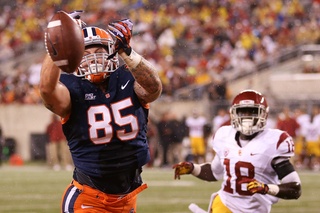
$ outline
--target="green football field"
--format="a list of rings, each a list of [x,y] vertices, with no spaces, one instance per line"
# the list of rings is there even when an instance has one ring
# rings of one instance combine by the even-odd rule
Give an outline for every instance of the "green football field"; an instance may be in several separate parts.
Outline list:
[[[64,171],[53,171],[48,169],[44,166],[31,165],[19,167],[14,167],[3,165],[0,169],[0,213],[56,213],[60,212],[60,200],[66,186],[70,183],[72,176],[72,172]],[[148,184],[148,188],[139,194],[137,212],[142,213],[190,213],[188,207],[190,203],[195,203],[202,208],[206,210],[208,205],[211,193],[217,191],[220,187],[220,182],[211,183],[202,181],[192,176],[182,176],[182,180],[173,180],[173,169],[144,168],[143,177],[144,182]],[[300,212],[307,213],[316,213],[320,212],[320,173],[310,172],[299,172],[302,182],[302,196],[297,200],[282,200],[273,206],[272,213],[296,213]]]

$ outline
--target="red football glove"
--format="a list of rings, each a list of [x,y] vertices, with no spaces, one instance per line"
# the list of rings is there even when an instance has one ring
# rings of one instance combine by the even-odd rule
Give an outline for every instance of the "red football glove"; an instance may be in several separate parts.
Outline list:
[[[264,194],[268,194],[266,193],[270,190],[269,189],[268,185],[260,182],[255,179],[244,178],[241,182],[240,180],[240,184],[243,183],[248,183],[247,186],[247,190],[251,192],[253,194],[257,193]]]
[[[176,178],[180,179],[180,175],[189,174],[193,171],[194,167],[193,163],[189,162],[183,162],[179,163],[173,166],[172,168],[175,169],[175,174],[174,178],[176,179]]]
[[[130,55],[132,48],[131,50],[130,43],[129,45],[132,35],[133,24],[130,19],[123,19],[123,20],[111,23],[109,23],[108,28],[109,33],[111,33],[115,38],[116,36],[115,49],[115,53],[111,55],[115,55],[120,49],[122,49],[127,53],[125,54]],[[113,57],[109,56],[110,59],[110,57],[112,58]]]

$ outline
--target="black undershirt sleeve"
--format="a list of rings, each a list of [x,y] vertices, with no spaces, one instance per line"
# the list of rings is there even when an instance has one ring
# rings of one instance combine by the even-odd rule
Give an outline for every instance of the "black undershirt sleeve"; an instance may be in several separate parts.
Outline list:
[[[277,174],[280,180],[284,177],[291,173],[292,172],[296,171],[295,170],[293,166],[290,162],[289,160],[284,160],[286,161],[283,161],[277,164],[273,165],[272,166],[275,171]]]
[[[301,184],[296,182],[292,182],[288,183],[283,183],[279,185],[279,191],[277,195],[275,196],[284,199],[298,199],[301,195]],[[294,167],[293,166],[288,159],[272,166],[281,181],[285,176],[286,176],[295,171]]]

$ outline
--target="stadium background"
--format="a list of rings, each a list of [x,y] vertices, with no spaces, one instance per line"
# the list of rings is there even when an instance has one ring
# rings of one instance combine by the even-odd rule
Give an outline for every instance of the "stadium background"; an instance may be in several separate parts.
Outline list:
[[[76,9],[86,10],[82,17],[87,24],[105,27],[108,22],[128,17],[135,23],[132,47],[153,63],[159,71],[164,89],[160,99],[151,104],[151,116],[156,121],[164,111],[171,111],[179,117],[188,115],[195,107],[210,120],[214,117],[217,108],[221,106],[228,108],[231,98],[241,90],[250,88],[262,92],[266,97],[271,108],[271,116],[277,116],[284,106],[292,108],[303,107],[309,112],[314,104],[320,104],[320,75],[319,54],[320,32],[319,28],[320,12],[319,1],[314,0],[292,1],[273,0],[269,1],[263,0],[238,1],[232,0],[211,1],[207,0],[150,1],[70,0],[19,0],[13,1],[1,0],[0,5],[0,121],[4,136],[16,141],[15,151],[26,161],[35,159],[41,150],[36,147],[42,144],[41,137],[50,119],[50,112],[42,106],[37,88],[39,80],[39,72],[44,54],[43,32],[55,11],[62,10],[70,12]]]
[[[39,72],[44,53],[43,33],[49,20],[56,11],[63,10],[70,12],[76,9],[86,10],[82,18],[89,25],[96,25],[104,28],[108,22],[128,17],[135,23],[132,44],[133,48],[154,64],[159,71],[164,89],[160,99],[151,104],[151,116],[155,121],[159,120],[161,114],[166,111],[172,111],[179,118],[190,115],[191,110],[196,108],[210,120],[215,116],[217,108],[222,107],[227,108],[235,94],[244,89],[252,88],[265,94],[271,109],[270,117],[276,117],[285,105],[293,109],[303,106],[309,113],[313,105],[320,103],[320,67],[318,58],[320,38],[320,3],[315,0],[274,0],[270,1],[262,0],[239,1],[229,0],[214,1],[204,0],[155,1],[149,0],[139,1],[81,0],[19,0],[13,1],[1,0],[0,5],[0,123],[5,137],[13,139],[16,143],[15,150],[26,161],[35,159],[41,150],[35,150],[42,143],[41,138],[50,119],[50,112],[42,106],[37,87],[39,82]]]
[[[157,122],[163,112],[170,111],[179,118],[189,115],[195,107],[211,121],[219,107],[227,108],[233,98],[239,91],[249,88],[258,90],[266,96],[271,108],[270,117],[277,117],[285,105],[291,109],[304,108],[310,113],[313,105],[320,105],[320,66],[319,62],[320,42],[320,5],[318,0],[221,0],[217,1],[209,0],[145,0],[141,1],[82,0],[0,0],[0,124],[5,138],[15,141],[15,152],[19,154],[28,165],[23,167],[11,167],[5,164],[0,169],[0,212],[51,212],[58,212],[62,193],[66,185],[70,182],[71,172],[67,171],[56,172],[39,165],[38,159],[43,159],[44,140],[43,135],[52,115],[41,103],[37,87],[39,71],[44,54],[43,32],[54,12],[62,9],[68,12],[78,9],[86,10],[82,18],[89,24],[104,27],[110,21],[130,17],[134,23],[134,34],[132,44],[135,50],[154,63],[158,69],[165,89],[159,100],[151,104],[150,116]],[[138,200],[139,212],[189,212],[187,207],[192,201],[206,209],[210,194],[219,188],[220,183],[214,184],[199,181],[192,177],[185,177],[182,182],[173,181],[172,170],[152,168],[145,168],[144,179],[149,185],[149,189],[142,193]],[[302,178],[303,193],[299,201],[282,201],[273,207],[273,212],[319,212],[319,172],[298,172]]]

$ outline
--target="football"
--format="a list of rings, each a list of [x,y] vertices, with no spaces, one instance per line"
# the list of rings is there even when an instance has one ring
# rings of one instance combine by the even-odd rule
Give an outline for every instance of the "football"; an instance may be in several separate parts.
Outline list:
[[[74,19],[69,16],[66,12],[62,11],[58,11],[52,18],[48,24],[45,33],[45,44],[46,50],[55,64],[57,66],[63,71],[67,73],[73,73],[78,67],[83,56],[84,50],[84,40],[81,29]]]

